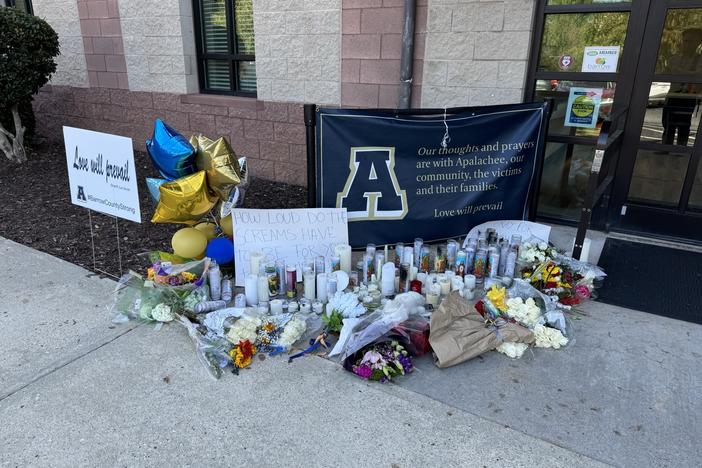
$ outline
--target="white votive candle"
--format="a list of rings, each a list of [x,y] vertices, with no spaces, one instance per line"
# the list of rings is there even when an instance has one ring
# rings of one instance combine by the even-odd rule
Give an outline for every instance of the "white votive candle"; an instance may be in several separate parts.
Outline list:
[[[327,301],[327,273],[322,273],[317,275],[316,280],[316,289],[317,299],[323,303]]]
[[[426,298],[426,303],[431,305],[435,307],[438,306],[439,300],[439,295],[434,292],[431,291],[427,293]]]
[[[274,299],[270,301],[270,305],[271,313],[275,315],[282,314],[283,312],[283,301],[279,299]]]
[[[335,247],[335,251],[336,255],[340,257],[340,265],[341,269],[349,275],[351,271],[351,266],[352,250],[350,245],[344,244],[340,244]]]
[[[256,306],[258,303],[258,274],[247,274],[245,280],[245,288],[246,304],[249,306]]]
[[[447,296],[450,294],[451,290],[451,283],[449,279],[444,276],[444,277],[440,278],[439,280],[439,284],[442,296]]]
[[[267,300],[269,296],[268,293],[269,292],[268,279],[265,275],[262,275],[257,277],[257,288],[258,300],[262,302],[262,301]]]
[[[304,297],[312,302],[315,298],[315,284],[316,280],[314,272],[310,271],[304,273]]]
[[[250,273],[258,275],[260,268],[260,266],[264,258],[264,253],[260,251],[254,251],[250,253]]]
[[[393,262],[388,262],[383,265],[382,269],[381,280],[381,294],[384,296],[392,296],[395,291],[395,266]]]
[[[467,274],[464,278],[464,284],[466,288],[471,289],[475,289],[476,283],[476,278],[475,276],[471,274]]]

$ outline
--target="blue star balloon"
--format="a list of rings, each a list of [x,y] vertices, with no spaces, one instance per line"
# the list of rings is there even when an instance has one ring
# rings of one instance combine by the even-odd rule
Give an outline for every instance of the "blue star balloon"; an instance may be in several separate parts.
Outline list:
[[[164,179],[150,178],[146,178],[147,188],[154,204],[157,204],[160,199],[160,192],[159,187],[164,183],[169,181]]]
[[[195,150],[185,137],[159,119],[156,119],[152,139],[146,141],[147,150],[156,168],[160,171],[164,178],[171,180],[192,174],[196,171],[195,164]]]

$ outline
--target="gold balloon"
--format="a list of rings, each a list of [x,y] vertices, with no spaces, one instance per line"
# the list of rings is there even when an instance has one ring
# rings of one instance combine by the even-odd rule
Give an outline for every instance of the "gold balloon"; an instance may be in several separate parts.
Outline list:
[[[205,222],[197,224],[194,228],[202,232],[206,235],[207,239],[210,240],[217,236],[217,230],[216,232],[217,225],[213,223],[209,222]]]
[[[173,235],[171,243],[175,254],[190,259],[200,259],[204,257],[205,252],[208,240],[204,233],[194,228],[184,228],[179,230]]]
[[[177,223],[193,225],[209,212],[216,202],[216,197],[210,193],[206,181],[205,171],[201,171],[163,184],[159,187],[160,198],[151,222],[156,223]]]
[[[222,218],[220,222],[220,226],[222,230],[228,237],[232,238],[233,236],[233,227],[232,216],[231,214],[227,216]]]
[[[226,201],[228,198],[233,188],[241,182],[241,173],[239,163],[235,153],[226,139],[222,137],[214,141],[203,135],[193,135],[190,139],[190,143],[196,150],[196,166],[198,170],[206,171],[208,184],[221,200]]]

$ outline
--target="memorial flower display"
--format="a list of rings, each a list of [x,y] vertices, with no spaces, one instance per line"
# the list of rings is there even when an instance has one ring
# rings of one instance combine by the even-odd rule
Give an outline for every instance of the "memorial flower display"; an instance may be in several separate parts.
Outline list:
[[[346,369],[364,380],[385,382],[413,372],[412,358],[432,351],[438,357],[439,335],[448,336],[449,362],[458,363],[494,349],[513,359],[520,358],[530,346],[557,349],[567,345],[570,337],[564,310],[592,297],[596,280],[605,274],[594,267],[564,257],[546,242],[530,240],[522,244],[520,234],[506,240],[492,228],[460,243],[454,239],[433,247],[416,238],[413,245],[367,245],[354,270],[351,244],[335,245],[328,255],[311,258],[271,258],[264,252],[279,252],[266,245],[234,256],[233,234],[235,225],[232,209],[240,203],[246,178],[246,165],[237,165],[226,139],[212,140],[202,136],[191,139],[192,145],[161,121],[148,147],[155,164],[169,180],[151,179],[149,186],[157,207],[153,221],[187,224],[172,236],[173,252],[150,252],[144,277],[132,271],[121,279],[115,301],[116,321],[136,319],[163,325],[172,321],[185,327],[195,346],[197,358],[216,379],[227,369],[235,373],[252,365],[255,354],[273,356],[288,353],[288,363],[311,354],[321,354],[342,361]],[[323,232],[315,225],[336,217],[294,215],[286,211],[259,217],[303,230],[304,236],[320,236]],[[438,314],[449,314],[436,330],[433,319]],[[451,303],[452,311],[443,310]]]
[[[352,372],[363,379],[382,382],[387,382],[398,376],[410,373],[413,369],[411,357],[404,347],[396,341],[392,341],[373,344],[362,350],[362,355],[355,363],[352,367]]]
[[[557,251],[545,242],[534,243],[532,242],[526,242],[521,245],[519,252],[519,260],[528,263],[543,262],[549,259],[553,259],[557,255]]]

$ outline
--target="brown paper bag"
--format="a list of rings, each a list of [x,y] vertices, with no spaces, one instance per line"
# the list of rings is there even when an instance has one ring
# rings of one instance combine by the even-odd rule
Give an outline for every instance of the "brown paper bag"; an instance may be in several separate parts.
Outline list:
[[[496,333],[486,325],[484,320],[471,303],[455,292],[443,300],[438,310],[431,316],[429,341],[436,357],[436,365],[441,368],[449,367],[468,360],[496,348],[503,342],[521,342],[530,344],[534,342],[534,336],[530,330],[515,323],[509,323],[502,325]]]

